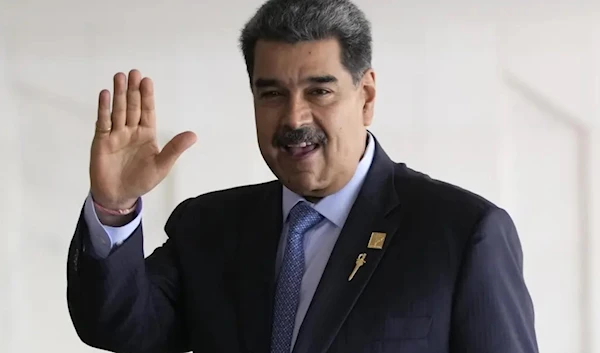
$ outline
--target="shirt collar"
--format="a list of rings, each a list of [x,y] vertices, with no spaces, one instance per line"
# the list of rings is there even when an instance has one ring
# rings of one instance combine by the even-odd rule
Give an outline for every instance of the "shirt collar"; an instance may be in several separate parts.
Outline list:
[[[339,191],[320,200],[318,203],[314,204],[307,201],[301,196],[293,192],[283,185],[282,197],[283,221],[285,222],[290,211],[295,204],[301,201],[306,201],[323,216],[338,227],[341,228],[344,224],[361,188],[372,163],[374,155],[375,145],[371,134],[367,132],[368,138],[365,152],[357,167],[355,173],[349,182]]]

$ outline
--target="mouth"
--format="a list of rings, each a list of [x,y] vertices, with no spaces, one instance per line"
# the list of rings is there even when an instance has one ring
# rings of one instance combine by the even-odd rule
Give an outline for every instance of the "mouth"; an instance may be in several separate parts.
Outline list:
[[[283,151],[290,157],[293,159],[298,160],[304,159],[308,157],[318,150],[321,146],[317,143],[311,143],[303,142],[303,143],[291,145],[287,145],[280,148]]]

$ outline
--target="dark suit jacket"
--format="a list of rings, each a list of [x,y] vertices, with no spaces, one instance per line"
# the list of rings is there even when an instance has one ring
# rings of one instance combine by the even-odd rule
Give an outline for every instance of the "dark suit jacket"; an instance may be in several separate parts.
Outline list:
[[[367,178],[336,244],[300,331],[293,353],[352,353],[356,352],[409,353],[537,353],[533,306],[523,278],[522,250],[513,222],[506,212],[480,197],[454,186],[437,181],[390,160],[377,143],[375,157]],[[106,259],[97,259],[92,255],[86,223],[81,215],[69,250],[67,299],[72,320],[79,337],[88,345],[117,352],[244,352],[269,353],[274,287],[275,258],[282,225],[281,184],[276,181],[206,194],[186,200],[177,206],[166,224],[167,242],[144,260],[142,226]],[[371,232],[387,233],[383,249],[367,249]],[[366,262],[351,281],[347,281],[358,254],[367,253]]]

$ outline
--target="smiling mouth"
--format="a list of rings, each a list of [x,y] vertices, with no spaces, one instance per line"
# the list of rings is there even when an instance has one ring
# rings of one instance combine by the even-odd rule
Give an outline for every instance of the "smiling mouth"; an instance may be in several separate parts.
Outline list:
[[[321,147],[318,143],[310,143],[304,142],[299,144],[287,145],[281,148],[284,151],[291,157],[294,159],[302,159],[308,156]]]

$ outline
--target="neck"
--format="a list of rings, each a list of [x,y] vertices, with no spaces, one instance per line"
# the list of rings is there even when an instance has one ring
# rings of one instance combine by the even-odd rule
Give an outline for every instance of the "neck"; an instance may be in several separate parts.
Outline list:
[[[318,203],[322,198],[322,197],[307,196],[303,195],[304,198],[308,201],[314,204]]]

